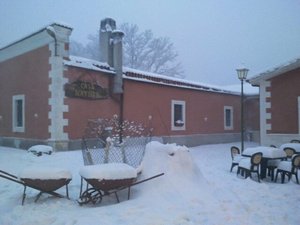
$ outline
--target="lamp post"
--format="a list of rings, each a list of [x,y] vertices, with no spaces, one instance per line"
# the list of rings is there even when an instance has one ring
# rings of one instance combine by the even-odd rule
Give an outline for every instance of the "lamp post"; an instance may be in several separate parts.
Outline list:
[[[239,67],[241,68],[236,69],[239,80],[240,78],[241,84],[241,150],[243,153],[244,147],[244,96],[243,85],[245,79],[246,81],[247,74],[249,70],[250,69],[248,69],[244,67]]]

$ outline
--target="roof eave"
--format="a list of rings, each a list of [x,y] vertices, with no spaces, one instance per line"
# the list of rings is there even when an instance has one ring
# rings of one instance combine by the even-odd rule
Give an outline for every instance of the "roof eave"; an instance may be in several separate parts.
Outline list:
[[[290,63],[282,66],[277,67],[274,69],[270,71],[270,70],[267,71],[259,74],[248,80],[249,83],[255,86],[259,86],[259,85],[261,82],[262,81],[268,80],[272,78],[290,71],[300,68],[300,58],[297,59]]]
[[[55,25],[63,27],[71,30],[72,32],[73,28],[68,25],[62,24],[63,23],[54,22],[50,24],[30,34],[25,36],[26,37],[24,37],[12,42],[1,48],[0,47],[0,51],[10,47],[11,46],[12,46],[29,38],[36,35],[37,34],[42,32],[46,30],[49,26],[53,26]]]

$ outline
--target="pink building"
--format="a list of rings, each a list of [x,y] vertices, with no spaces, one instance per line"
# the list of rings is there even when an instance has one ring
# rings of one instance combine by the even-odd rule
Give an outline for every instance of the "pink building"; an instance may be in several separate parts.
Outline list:
[[[88,120],[99,118],[112,118],[115,114],[121,116],[125,119],[141,122],[154,128],[153,136],[163,142],[173,142],[190,146],[213,143],[240,141],[240,94],[175,78],[145,72],[122,67],[122,39],[123,33],[115,30],[115,21],[111,19],[106,19],[101,22],[100,32],[101,62],[79,57],[69,56],[69,38],[73,28],[62,24],[54,23],[28,36],[5,47],[0,50],[0,145],[27,148],[33,144],[42,143],[50,144],[59,150],[78,149]],[[258,96],[246,96],[246,120],[247,128],[255,133],[259,130],[258,117]]]
[[[284,143],[289,142],[294,139],[300,139],[300,65],[300,59],[297,59],[286,64],[260,74],[250,79],[249,82],[253,85],[259,86],[260,92],[260,127],[261,143],[264,145],[268,145],[273,144],[279,146]]]

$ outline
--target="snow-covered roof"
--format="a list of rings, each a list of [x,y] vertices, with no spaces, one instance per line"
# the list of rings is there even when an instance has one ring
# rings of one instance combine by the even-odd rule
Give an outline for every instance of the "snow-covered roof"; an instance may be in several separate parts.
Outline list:
[[[124,78],[134,80],[159,84],[171,86],[191,89],[212,92],[223,93],[236,95],[240,95],[240,85],[224,86],[225,87],[220,86],[203,83],[192,81],[174,77],[148,72],[138,70],[125,67],[124,66],[123,71],[125,73]],[[248,88],[244,90],[246,95],[251,95],[258,94],[258,89],[254,87],[250,87],[250,85],[245,85],[249,87]],[[236,87],[239,86],[239,88]]]
[[[240,95],[240,85],[224,86],[220,86],[203,83],[188,80],[180,78],[172,77],[155,73],[134,69],[126,67],[123,67],[123,79],[133,80],[141,82],[153,83],[157,84],[190,89],[212,92],[229,94],[236,95]],[[70,56],[70,58],[64,61],[64,65],[87,69],[92,70],[115,74],[115,70],[106,63],[101,62],[94,60],[76,56]],[[258,89],[249,85],[245,84],[245,95],[254,95],[258,94]]]
[[[1,47],[0,45],[0,50],[7,48],[10,46],[11,46],[19,42],[23,41],[23,40],[33,36],[39,33],[44,31],[45,30],[49,28],[47,27],[51,27],[55,25],[66,28],[72,30],[73,30],[73,28],[65,23],[61,22],[53,22],[49,24],[40,28],[36,31],[32,33],[26,35],[21,38],[10,43],[5,46]]]
[[[246,83],[244,83],[243,90],[246,95],[259,95],[259,88],[251,85],[252,84]],[[232,91],[233,92],[241,93],[241,84],[236,84],[232,85],[222,86],[223,89]]]
[[[76,56],[70,56],[69,59],[65,59],[64,61],[64,65],[76,67],[81,68],[98,71],[115,74],[114,68],[110,67],[107,63],[100,62],[95,60],[85,58]]]
[[[267,80],[274,77],[290,71],[295,69],[300,68],[300,58],[297,58],[271,69],[268,70],[264,72],[254,76],[248,80],[252,85],[259,85],[262,80]]]

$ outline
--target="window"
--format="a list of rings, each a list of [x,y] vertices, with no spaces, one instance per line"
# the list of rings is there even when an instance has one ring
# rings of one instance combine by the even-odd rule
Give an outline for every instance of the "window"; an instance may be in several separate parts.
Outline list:
[[[233,128],[233,107],[229,106],[225,106],[224,109],[224,129],[227,130],[232,130]]]
[[[183,101],[172,100],[172,108],[171,113],[172,113],[171,117],[172,121],[172,130],[185,130],[185,102]]]
[[[12,111],[13,115],[12,114],[13,121],[12,119],[13,127],[13,132],[23,132],[25,131],[24,122],[25,124],[24,117],[25,119],[24,114],[25,100],[24,95],[15,95],[17,96],[13,96],[13,107]]]

